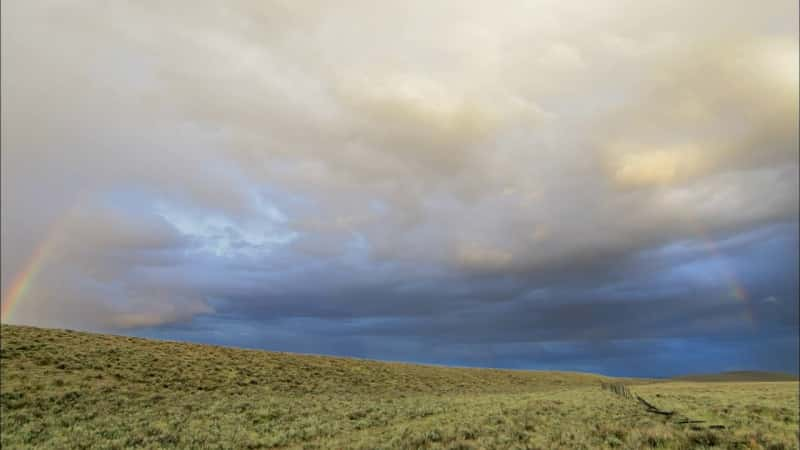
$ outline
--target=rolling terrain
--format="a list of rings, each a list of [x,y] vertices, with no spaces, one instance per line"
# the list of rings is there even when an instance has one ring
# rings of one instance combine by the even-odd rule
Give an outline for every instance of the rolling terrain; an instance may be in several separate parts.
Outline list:
[[[796,448],[798,436],[798,382],[734,383],[655,382],[651,380],[618,379],[579,373],[451,368],[249,350],[28,327],[3,325],[0,329],[0,441],[2,448],[519,448]],[[626,383],[637,394],[679,415],[652,414],[638,402],[601,389],[602,382]],[[678,417],[692,417],[691,423],[679,423]]]

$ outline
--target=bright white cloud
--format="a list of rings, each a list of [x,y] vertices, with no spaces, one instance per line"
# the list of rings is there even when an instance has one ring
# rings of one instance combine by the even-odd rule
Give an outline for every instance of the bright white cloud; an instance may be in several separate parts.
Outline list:
[[[461,273],[533,273],[610,258],[702,233],[747,229],[755,224],[797,217],[797,3],[637,2],[620,0],[594,4],[454,2],[297,2],[265,1],[137,3],[3,2],[2,37],[2,120],[3,290],[23,267],[50,225],[76,206],[85,218],[71,222],[77,244],[63,250],[105,278],[141,282],[149,292],[86,292],[86,282],[67,276],[51,286],[43,274],[29,307],[19,306],[19,321],[38,322],[55,301],[53,294],[63,283],[81,285],[81,308],[109,309],[102,324],[157,324],[208,311],[207,297],[239,296],[249,285],[200,282],[194,274],[230,271],[230,279],[262,278],[290,293],[292,281],[300,291],[319,273],[340,273],[339,285],[359,285],[382,264],[392,264],[396,280],[414,278],[414,266]],[[141,261],[108,265],[118,251],[157,246],[166,235],[161,256],[178,279],[162,294],[155,294],[163,280],[136,278]],[[107,192],[145,191],[144,221],[123,215],[111,220],[97,206]],[[247,255],[249,261],[184,260],[185,248],[230,258]],[[264,269],[292,269],[281,281]],[[367,252],[373,267],[356,257]]]

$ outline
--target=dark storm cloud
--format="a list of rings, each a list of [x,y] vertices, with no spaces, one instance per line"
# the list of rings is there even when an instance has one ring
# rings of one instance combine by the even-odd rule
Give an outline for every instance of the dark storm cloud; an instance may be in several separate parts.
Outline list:
[[[238,345],[463,364],[627,370],[647,372],[631,354],[664,368],[688,341],[730,365],[741,347],[741,361],[768,367],[790,367],[797,357],[765,362],[750,354],[769,342],[789,349],[797,334],[798,94],[797,5],[790,2],[731,6],[728,2],[615,2],[578,8],[552,1],[497,6],[484,2],[405,2],[403,6],[354,0],[331,6],[316,3],[242,0],[219,5],[200,2],[82,3],[10,1],[2,4],[2,280],[5,305],[14,304],[4,322],[132,331]],[[10,294],[14,279],[30,280],[23,294]],[[647,357],[648,347],[667,356]]]
[[[518,279],[445,279],[404,289],[402,283],[387,283],[368,289],[343,291],[327,290],[324,278],[317,278],[319,293],[295,297],[271,296],[238,299],[216,309],[233,323],[244,323],[250,334],[233,340],[248,346],[443,363],[524,368],[558,367],[623,374],[632,372],[657,376],[701,370],[727,370],[751,366],[794,371],[796,357],[797,291],[797,224],[789,223],[717,238],[716,253],[710,254],[706,242],[684,242],[649,251],[634,260],[649,261],[661,254],[660,263],[644,269],[631,264],[610,278],[604,269],[603,282],[592,286],[584,282],[590,274],[580,271],[564,275],[546,287]],[[695,351],[711,356],[680,358],[671,352]],[[735,297],[730,282],[747,289],[746,298]],[[692,349],[675,348],[677,342]],[[763,355],[763,347],[776,349]],[[725,270],[727,275],[720,277],[718,270]]]

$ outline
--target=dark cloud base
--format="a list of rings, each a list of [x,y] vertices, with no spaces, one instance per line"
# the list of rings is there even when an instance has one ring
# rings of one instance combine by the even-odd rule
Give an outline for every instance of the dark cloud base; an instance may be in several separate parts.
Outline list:
[[[577,8],[564,2],[494,4],[469,0],[311,3],[234,0],[210,6],[182,0],[167,3],[39,0],[2,1],[1,266],[4,322],[112,331],[270,349],[459,365],[586,370],[612,374],[659,376],[730,369],[797,370],[798,312],[798,2],[696,2],[611,0],[605,8]],[[23,295],[7,295],[15,278],[29,280]]]
[[[660,254],[670,261],[648,271],[636,266],[594,286],[584,283],[593,276],[582,271],[563,275],[559,282],[542,287],[535,277],[515,280],[486,278],[439,281],[413,295],[386,295],[402,288],[398,285],[313,294],[306,297],[246,297],[219,304],[216,315],[202,316],[184,324],[137,331],[139,335],[272,350],[463,366],[587,371],[620,376],[666,377],[689,373],[758,369],[798,373],[798,241],[797,222],[790,222],[722,238],[724,254],[695,253],[690,242],[677,253],[674,247],[648,250],[642,258]],[[746,299],[737,298],[729,290],[731,272],[747,293]],[[436,292],[447,291],[447,283],[468,288],[448,297],[436,298]],[[707,267],[724,263],[726,272],[717,272]],[[571,279],[584,280],[577,288],[570,284]],[[693,275],[717,274],[698,280]]]

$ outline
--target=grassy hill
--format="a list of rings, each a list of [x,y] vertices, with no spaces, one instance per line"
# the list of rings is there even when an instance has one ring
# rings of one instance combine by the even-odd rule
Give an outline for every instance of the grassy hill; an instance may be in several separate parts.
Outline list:
[[[676,377],[672,380],[684,381],[703,382],[770,382],[793,381],[798,381],[798,376],[787,373],[779,372],[753,371],[731,371],[722,373],[706,374],[695,374]]]
[[[747,405],[754,401],[762,413],[737,422],[731,419],[726,432],[674,423],[665,418],[648,413],[637,403],[600,389],[600,383],[610,379],[592,374],[451,368],[247,350],[66,331],[3,325],[0,329],[0,443],[3,448],[447,448],[637,448],[655,445],[665,448],[689,448],[707,441],[763,445],[795,445],[797,424],[797,406],[796,383],[774,383],[775,394],[760,403],[756,394],[742,397],[742,388],[731,389]],[[730,402],[724,389],[711,404]],[[634,388],[658,390],[658,384],[639,385]],[[685,390],[674,394],[675,401],[686,398]]]

